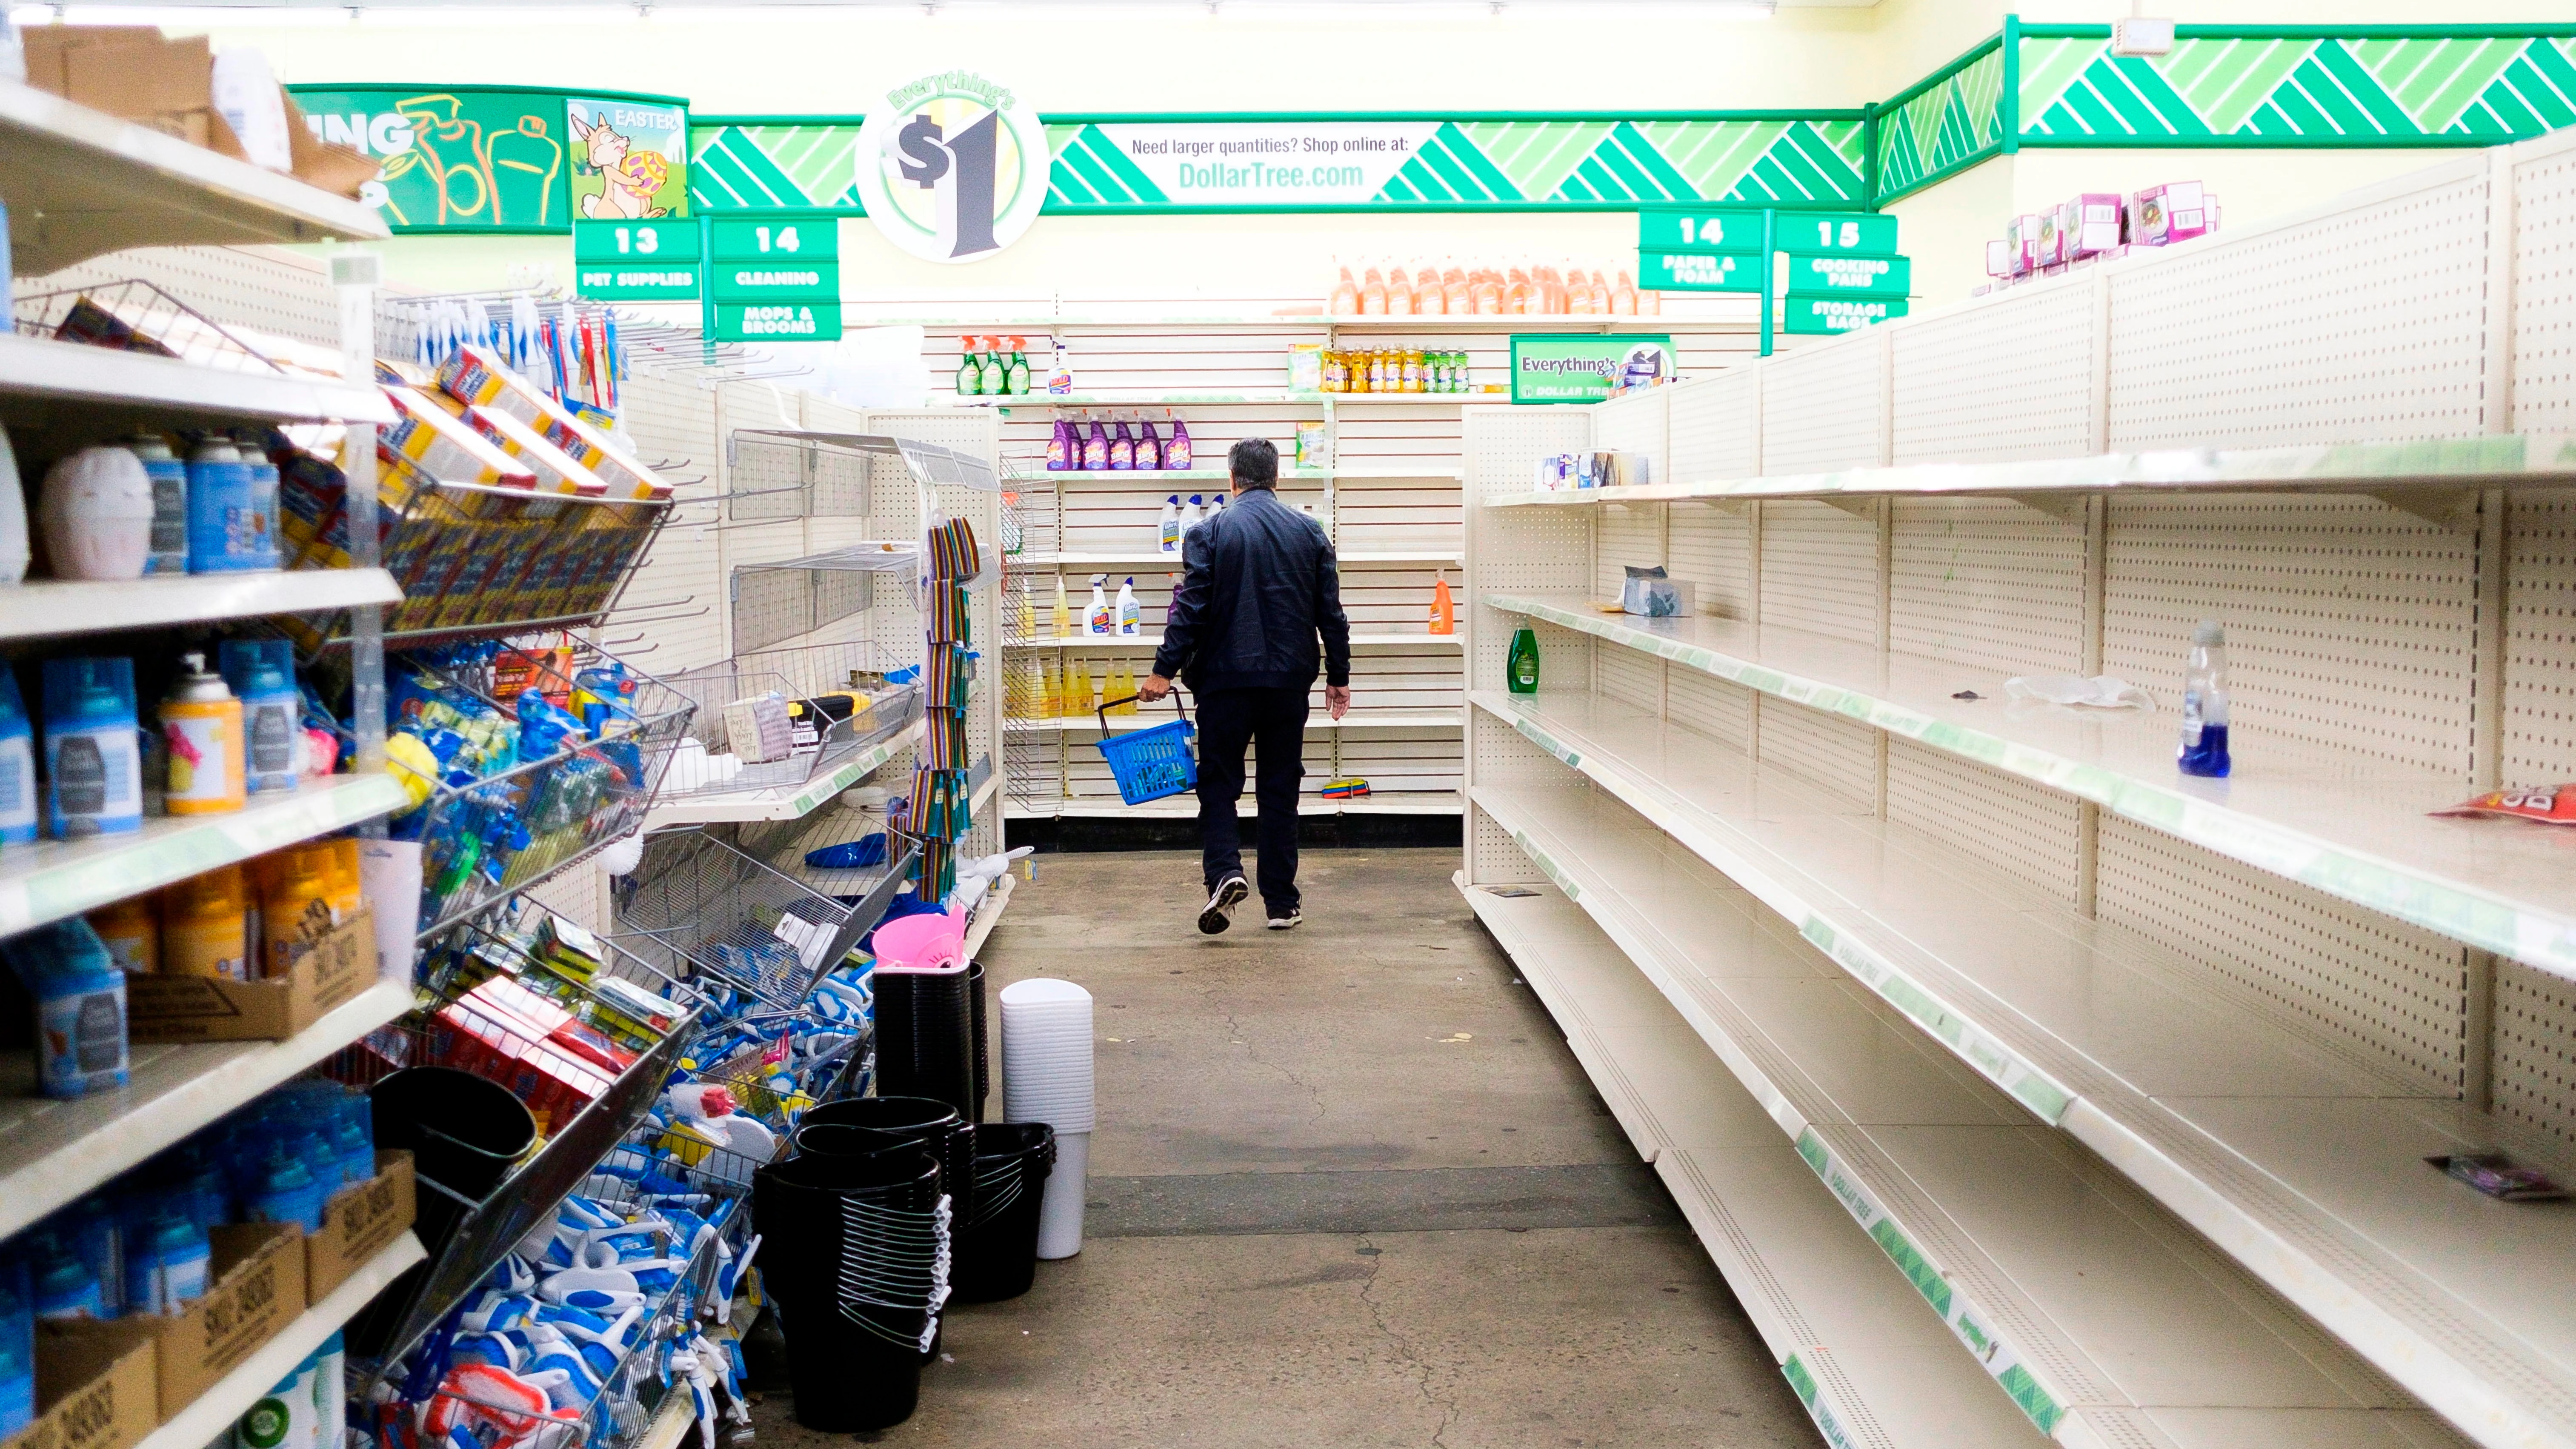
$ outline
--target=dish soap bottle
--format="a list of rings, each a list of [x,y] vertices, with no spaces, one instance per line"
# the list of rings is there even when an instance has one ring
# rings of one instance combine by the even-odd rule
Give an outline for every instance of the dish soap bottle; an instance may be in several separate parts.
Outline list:
[[[1525,624],[1516,631],[1507,656],[1507,683],[1509,692],[1516,694],[1536,694],[1540,673],[1540,657],[1534,629]]]
[[[1133,592],[1133,578],[1129,577],[1123,581],[1115,602],[1117,633],[1122,636],[1138,636],[1141,631],[1141,608]]]
[[[2184,774],[2207,777],[2226,777],[2230,772],[2228,700],[2225,685],[2226,666],[2222,628],[2216,621],[2204,620],[2195,629],[2186,667],[2178,764]]]
[[[1093,636],[1106,636],[1113,633],[1114,618],[1108,596],[1105,591],[1106,574],[1096,574],[1091,577],[1091,596],[1086,612],[1086,633]]]
[[[1455,615],[1454,600],[1443,570],[1438,573],[1435,580],[1435,590],[1429,611],[1428,632],[1436,636],[1452,635],[1455,631]]]

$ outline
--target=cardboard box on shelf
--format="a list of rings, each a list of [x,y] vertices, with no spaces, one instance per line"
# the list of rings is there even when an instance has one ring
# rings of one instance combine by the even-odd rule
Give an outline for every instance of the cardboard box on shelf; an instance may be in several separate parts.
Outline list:
[[[186,1408],[304,1312],[307,1305],[303,1233],[293,1224],[255,1223],[211,1228],[212,1254],[209,1292],[177,1316],[158,1320],[158,1401],[162,1423]]]
[[[239,159],[245,156],[235,136],[212,105],[212,52],[204,36],[169,39],[150,26],[57,26],[28,27],[23,34],[30,84],[71,101],[143,125]]]
[[[315,124],[304,115],[290,94],[283,97],[290,138],[292,175],[320,189],[351,199],[358,199],[365,184],[375,179],[380,169],[377,161],[350,147],[324,142]]]
[[[372,914],[363,907],[356,917],[331,931],[298,960],[287,977],[244,982],[220,978],[165,975],[136,976],[128,980],[128,1012],[131,1038],[138,1042],[281,1040],[301,1032],[329,1012],[362,994],[379,979]]]
[[[417,1191],[413,1157],[408,1151],[378,1151],[376,1176],[368,1181],[345,1188],[327,1203],[321,1232],[306,1237],[306,1298],[320,1302],[393,1243],[415,1220]]]
[[[156,1319],[37,1324],[35,1421],[0,1444],[0,1449],[130,1449],[161,1422],[156,1369],[158,1347]]]

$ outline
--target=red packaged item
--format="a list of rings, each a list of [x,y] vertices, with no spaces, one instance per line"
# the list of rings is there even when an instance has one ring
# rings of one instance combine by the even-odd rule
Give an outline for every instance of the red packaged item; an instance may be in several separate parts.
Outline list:
[[[2576,825],[2576,784],[2562,784],[2557,786],[2518,788],[2486,793],[2459,805],[2430,813],[2439,816],[2499,816],[2529,820],[2547,824]]]

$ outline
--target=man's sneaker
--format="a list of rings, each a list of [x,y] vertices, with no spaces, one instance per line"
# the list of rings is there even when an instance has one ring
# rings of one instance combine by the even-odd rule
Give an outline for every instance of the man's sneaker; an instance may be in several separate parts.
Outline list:
[[[1229,912],[1249,896],[1249,889],[1245,878],[1238,874],[1228,877],[1217,885],[1198,919],[1198,926],[1202,933],[1211,935],[1223,933],[1230,927]]]
[[[1283,915],[1274,914],[1268,918],[1267,925],[1268,929],[1278,931],[1294,929],[1302,922],[1302,909],[1292,908]]]

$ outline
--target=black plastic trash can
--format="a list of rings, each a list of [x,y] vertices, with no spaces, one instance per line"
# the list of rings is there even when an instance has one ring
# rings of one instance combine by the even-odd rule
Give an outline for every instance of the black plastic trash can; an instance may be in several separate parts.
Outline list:
[[[755,1174],[753,1208],[764,1237],[762,1280],[783,1330],[795,1418],[805,1428],[838,1434],[880,1430],[906,1420],[917,1408],[920,1369],[946,1293],[952,1234],[937,1209],[942,1193],[940,1162],[924,1146],[863,1128],[823,1123],[799,1129],[798,1155]]]
[[[957,1233],[952,1278],[955,1299],[962,1302],[999,1302],[1026,1293],[1033,1282],[1041,1202],[1056,1155],[1053,1128],[1045,1123],[987,1124],[972,1128],[976,1211]]]
[[[976,993],[981,984],[971,966],[946,973],[920,974],[881,971],[873,973],[876,1089],[884,1097],[925,1097],[943,1101],[956,1108],[962,1121],[976,1116],[977,1067],[975,1055]]]

